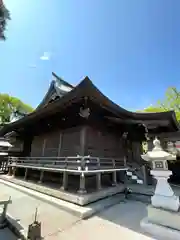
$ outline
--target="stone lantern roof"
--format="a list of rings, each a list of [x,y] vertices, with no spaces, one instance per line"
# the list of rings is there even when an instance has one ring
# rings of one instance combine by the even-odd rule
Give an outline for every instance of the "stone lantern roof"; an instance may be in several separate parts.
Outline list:
[[[176,156],[171,154],[167,152],[162,149],[160,141],[156,138],[155,139],[153,142],[154,147],[152,151],[148,151],[146,154],[142,155],[142,158],[146,161],[163,160],[165,161],[170,160],[176,160]]]

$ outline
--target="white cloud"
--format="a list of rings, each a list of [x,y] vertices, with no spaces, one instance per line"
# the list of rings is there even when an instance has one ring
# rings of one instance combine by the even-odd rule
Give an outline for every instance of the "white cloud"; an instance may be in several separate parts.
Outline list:
[[[29,65],[30,68],[34,68],[38,67],[34,64]]]
[[[50,59],[50,54],[51,56],[50,52],[44,52],[42,56],[41,55],[40,60],[46,61]]]

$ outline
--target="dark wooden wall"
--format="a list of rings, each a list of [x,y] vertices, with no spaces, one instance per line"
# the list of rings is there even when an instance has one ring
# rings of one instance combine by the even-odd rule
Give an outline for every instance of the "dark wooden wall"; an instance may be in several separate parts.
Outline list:
[[[25,138],[24,147],[24,156],[39,157],[61,157],[83,155],[88,155],[97,157],[112,158],[118,158],[123,159],[125,154],[125,150],[123,147],[123,141],[121,135],[108,129],[99,129],[99,127],[90,126],[86,125],[87,126],[79,126],[71,128],[65,130],[61,130],[58,128],[48,132],[40,134],[39,136],[35,136],[28,141]],[[136,142],[132,143],[132,147],[129,151],[129,159],[138,161],[141,153],[140,143]]]
[[[31,156],[34,157],[46,157],[75,156],[79,154],[80,148],[80,135],[81,127],[75,127],[66,130],[62,130],[58,129],[54,130],[51,132],[45,133],[38,136],[34,136],[31,147]]]
[[[124,154],[123,145],[121,137],[117,134],[116,136],[116,134],[104,129],[105,130],[99,130],[99,129],[88,126],[86,136],[87,134],[86,143],[86,155],[97,156],[102,157],[106,157],[123,158]]]
[[[61,139],[61,143],[60,156],[75,156],[80,155],[81,151],[80,153],[81,146],[80,148],[80,134],[82,127],[73,127],[75,128],[64,130],[62,133]]]
[[[51,132],[42,134],[38,136],[34,136],[31,147],[31,157],[52,157],[84,155],[96,156],[103,157],[107,157],[122,158],[124,155],[122,140],[118,135],[112,133],[107,130],[99,130],[90,126],[81,126],[63,130],[54,130]]]

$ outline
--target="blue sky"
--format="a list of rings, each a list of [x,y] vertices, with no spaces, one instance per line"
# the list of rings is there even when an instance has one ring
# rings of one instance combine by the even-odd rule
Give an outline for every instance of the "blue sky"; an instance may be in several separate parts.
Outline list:
[[[180,17],[179,13],[180,5],[180,0],[74,0],[4,0],[12,15],[12,19],[9,23],[6,42],[0,42],[0,65],[1,71],[0,92],[5,92],[18,97],[34,107],[40,102],[47,90],[52,77],[51,76],[52,71],[72,84],[77,84],[86,74],[101,91],[118,104],[130,110],[142,109],[162,98],[167,87],[172,86],[180,87]]]

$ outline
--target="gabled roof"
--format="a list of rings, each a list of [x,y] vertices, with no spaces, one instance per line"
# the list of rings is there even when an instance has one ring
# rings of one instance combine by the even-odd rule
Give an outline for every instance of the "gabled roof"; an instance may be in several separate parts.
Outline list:
[[[41,102],[36,109],[36,110],[45,106],[50,102],[62,97],[74,88],[73,86],[59,77],[53,72],[52,71],[52,75],[54,78],[51,83],[49,88],[46,94]]]
[[[171,131],[175,131],[179,129],[179,126],[176,119],[174,111],[165,112],[157,113],[143,113],[131,112],[121,107],[113,102],[100,91],[92,82],[87,76],[75,87],[70,85],[73,89],[59,98],[59,99],[51,103],[38,108],[33,112],[29,114],[15,122],[11,123],[7,125],[0,131],[0,135],[8,132],[20,127],[25,123],[29,123],[34,120],[38,120],[44,117],[49,116],[55,113],[60,112],[70,104],[74,102],[78,102],[81,99],[86,97],[92,101],[100,105],[101,107],[106,109],[113,114],[116,119],[125,120],[133,120],[138,122],[149,121],[159,121],[164,120],[168,121],[169,125],[171,125],[173,130]]]

